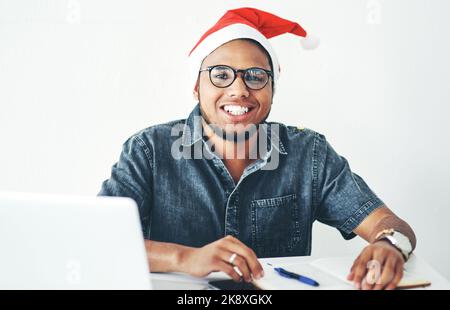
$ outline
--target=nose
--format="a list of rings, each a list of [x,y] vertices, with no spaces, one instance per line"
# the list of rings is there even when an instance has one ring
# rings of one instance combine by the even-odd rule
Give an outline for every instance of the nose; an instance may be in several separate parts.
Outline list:
[[[239,72],[235,80],[227,89],[227,95],[232,98],[246,98],[249,96],[249,92],[245,83],[242,77],[243,75]]]

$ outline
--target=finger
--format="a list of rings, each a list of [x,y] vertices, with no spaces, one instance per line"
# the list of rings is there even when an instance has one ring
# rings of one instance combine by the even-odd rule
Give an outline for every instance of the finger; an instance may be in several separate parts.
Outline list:
[[[395,275],[392,281],[386,286],[386,290],[391,290],[395,289],[400,282],[403,276],[403,262],[400,262],[396,264],[395,271]]]
[[[233,243],[241,247],[247,251],[249,256],[250,256],[254,259],[257,260],[257,257],[253,250],[246,245],[238,239],[232,236],[228,236],[224,239],[226,239],[226,241]]]
[[[239,269],[242,273],[242,276],[246,282],[250,282],[252,281],[251,272],[249,267],[247,263],[242,257],[238,256],[237,257],[234,262],[234,265],[239,268]]]
[[[348,280],[351,281],[352,281],[355,275],[355,270],[354,272],[355,267],[358,263],[359,259],[361,255],[361,253],[353,262],[352,267],[351,265],[350,271],[347,277]]]
[[[369,250],[363,250],[363,253],[361,253],[360,257],[353,267],[353,272],[354,274],[353,279],[355,286],[357,289],[361,289],[361,283],[366,274],[367,270],[367,263],[371,257],[371,251]]]
[[[233,267],[233,266],[221,260],[218,260],[216,264],[216,266],[218,270],[223,272],[230,276],[235,282],[239,282],[241,281],[241,277],[236,271]]]
[[[355,266],[360,259],[362,254],[362,251],[353,262],[352,266],[350,270],[353,271]]]
[[[364,277],[361,283],[361,289],[363,290],[367,290],[370,288],[367,288],[371,285],[367,284],[367,277]]]
[[[246,262],[253,276],[258,279],[264,275],[264,272],[262,267],[258,260],[254,251],[241,242],[235,238],[231,237],[232,238],[227,238],[224,244],[225,250],[235,253],[242,257]]]
[[[383,250],[374,251],[373,258],[366,263],[367,272],[366,273],[365,280],[366,280],[363,286],[362,286],[364,290],[369,290],[373,289],[376,284],[380,280],[383,268],[383,265],[386,259],[386,252]]]
[[[236,238],[232,236],[228,236],[224,239],[227,241],[235,244],[241,246],[249,251],[249,255],[253,256],[256,260],[257,258],[257,257],[253,250],[243,243],[243,242]]]
[[[246,282],[251,282],[251,273],[246,261],[241,257],[237,255],[232,264],[233,265],[237,267],[239,271],[235,270],[238,274],[241,273],[241,275]],[[229,263],[229,259],[233,254],[233,253],[226,251],[222,251],[221,250],[220,255],[223,261]]]
[[[383,266],[381,275],[374,288],[376,290],[380,290],[386,287],[393,279],[395,275],[396,270],[395,270],[397,259],[395,258],[388,258]]]
[[[355,274],[354,271],[351,270],[347,277],[347,280],[352,281],[354,277]]]

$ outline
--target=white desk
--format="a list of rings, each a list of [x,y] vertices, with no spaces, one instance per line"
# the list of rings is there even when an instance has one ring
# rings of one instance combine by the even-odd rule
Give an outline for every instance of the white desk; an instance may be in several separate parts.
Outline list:
[[[174,273],[152,273],[151,277],[153,285],[153,289],[160,290],[203,290],[208,288],[208,281],[215,279],[230,279],[226,274],[219,272],[221,273],[213,273],[205,278],[197,278],[182,274]],[[424,261],[413,254],[405,266],[405,270],[419,274],[431,282],[432,286],[423,289],[450,289],[450,282],[436,271]],[[308,263],[318,258],[319,257],[306,256],[301,257],[290,257],[280,258],[260,259],[263,263],[270,260],[270,262],[276,264],[296,262],[303,262]]]

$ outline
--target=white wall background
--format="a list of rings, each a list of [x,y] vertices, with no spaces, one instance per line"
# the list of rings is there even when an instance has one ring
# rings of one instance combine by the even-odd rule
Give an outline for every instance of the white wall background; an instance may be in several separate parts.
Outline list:
[[[234,1],[164,1],[157,3],[149,1],[15,0],[0,0],[0,190],[96,195],[102,181],[109,176],[111,166],[118,158],[122,144],[129,135],[150,125],[186,117],[193,105],[188,88],[185,67],[186,55],[200,37],[227,9],[243,6],[254,6],[300,22],[307,29],[321,38],[321,45],[316,51],[303,51],[293,35],[272,39],[283,69],[270,120],[308,127],[325,134],[337,151],[348,159],[354,171],[361,175],[389,206],[412,225],[418,236],[417,253],[450,279],[449,204],[450,112],[450,43],[448,38],[450,2],[445,0],[372,0]],[[359,251],[364,244],[361,240],[345,242],[335,230],[316,224],[313,248],[314,255],[338,255]]]

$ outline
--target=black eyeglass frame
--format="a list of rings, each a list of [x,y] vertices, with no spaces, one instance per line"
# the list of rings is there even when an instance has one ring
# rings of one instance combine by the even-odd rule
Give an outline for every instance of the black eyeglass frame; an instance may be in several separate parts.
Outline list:
[[[210,82],[216,87],[221,88],[226,88],[232,85],[236,79],[238,75],[238,73],[243,73],[242,78],[244,82],[247,87],[253,90],[260,90],[264,88],[268,83],[271,77],[273,81],[273,79],[274,73],[270,70],[268,70],[263,68],[257,67],[253,67],[245,69],[236,69],[227,65],[215,65],[213,66],[209,66],[204,69],[200,70],[199,69],[199,74],[202,72],[208,71],[209,73]],[[234,77],[233,79],[228,85],[224,86],[218,86],[212,81],[211,72],[215,67],[225,67],[231,69],[234,73]],[[266,82],[262,87],[258,88],[253,88],[248,85],[245,76],[248,73],[246,72],[256,69],[264,71],[268,76],[269,77]]]

